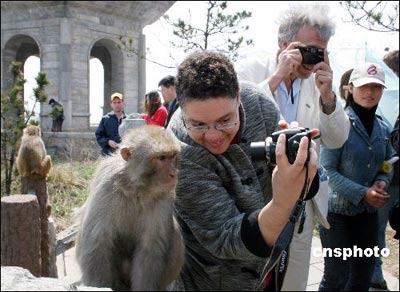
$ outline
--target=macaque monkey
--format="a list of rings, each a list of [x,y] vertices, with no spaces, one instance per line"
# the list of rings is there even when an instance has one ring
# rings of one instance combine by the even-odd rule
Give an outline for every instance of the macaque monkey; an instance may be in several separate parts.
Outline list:
[[[118,151],[100,161],[90,187],[90,193],[82,211],[82,222],[78,233],[76,250],[78,262],[82,272],[82,283],[89,286],[102,287],[109,287],[115,290],[165,290],[166,286],[178,277],[184,262],[184,245],[179,226],[174,216],[175,187],[177,182],[177,156],[180,149],[179,142],[170,131],[158,126],[145,125],[129,131],[124,137]]]
[[[21,145],[16,159],[16,163],[18,171],[21,177],[25,177],[33,179],[46,178],[52,166],[51,157],[47,153],[42,139],[41,138],[41,132],[40,127],[33,125],[29,125],[23,130],[23,134],[21,140]]]

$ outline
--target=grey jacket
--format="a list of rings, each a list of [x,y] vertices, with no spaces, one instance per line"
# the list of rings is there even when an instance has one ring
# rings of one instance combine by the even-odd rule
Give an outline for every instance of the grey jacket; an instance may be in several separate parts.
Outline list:
[[[183,124],[181,113],[181,108],[177,110],[168,126],[184,144],[181,155],[179,178],[176,193],[176,213],[181,226],[186,248],[185,266],[181,275],[186,290],[254,290],[266,260],[267,256],[257,256],[249,249],[252,243],[250,238],[245,242],[246,236],[242,234],[244,218],[257,216],[258,212],[270,201],[272,195],[270,173],[264,160],[260,161],[253,161],[250,154],[250,142],[257,141],[262,141],[273,132],[277,130],[280,115],[275,101],[269,98],[253,83],[241,83],[240,128],[238,134],[238,143],[230,145],[227,151],[220,155],[213,155],[208,150],[197,144],[189,137]],[[265,250],[269,249],[265,244]]]

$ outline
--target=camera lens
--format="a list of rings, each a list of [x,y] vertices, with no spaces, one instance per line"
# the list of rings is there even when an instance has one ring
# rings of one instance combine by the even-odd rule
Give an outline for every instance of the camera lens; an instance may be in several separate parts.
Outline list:
[[[250,149],[252,158],[256,160],[261,160],[266,159],[266,145],[265,141],[262,141],[258,142],[252,142],[250,145]]]
[[[276,163],[275,154],[276,145],[271,137],[267,137],[266,141],[254,142],[253,141],[250,145],[250,149],[251,155],[254,160],[265,160],[269,163],[273,165],[277,164]]]
[[[310,148],[311,142],[311,131],[307,128],[297,128],[295,129],[286,129],[278,131],[272,133],[271,137],[267,137],[265,141],[251,142],[250,147],[250,154],[254,160],[265,160],[272,165],[276,165],[276,158],[275,153],[277,140],[280,134],[286,134],[286,154],[289,162],[293,164],[296,158],[300,143],[301,137],[307,136],[309,140],[308,148]],[[309,152],[308,154],[307,161],[309,160]]]

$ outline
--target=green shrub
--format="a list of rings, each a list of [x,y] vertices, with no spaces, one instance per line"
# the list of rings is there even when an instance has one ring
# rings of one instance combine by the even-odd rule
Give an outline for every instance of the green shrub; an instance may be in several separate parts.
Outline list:
[[[95,161],[85,161],[81,162],[77,161],[67,162],[55,162],[48,178],[48,192],[50,197],[50,201],[52,205],[52,213],[55,219],[57,226],[57,231],[60,231],[68,227],[74,223],[74,210],[83,205],[88,195],[89,185],[95,170],[96,165]]]
[[[74,223],[74,210],[83,205],[88,195],[89,186],[96,167],[96,161],[89,160],[81,161],[63,161],[55,160],[47,180],[48,194],[52,209],[51,213],[55,220],[57,227],[57,233],[65,229]],[[20,180],[19,177],[13,181],[11,194],[20,194]],[[3,176],[1,182],[3,185]]]

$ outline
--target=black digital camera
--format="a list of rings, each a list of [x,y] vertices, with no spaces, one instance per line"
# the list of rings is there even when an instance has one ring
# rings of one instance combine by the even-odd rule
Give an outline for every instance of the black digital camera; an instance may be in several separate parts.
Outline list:
[[[295,129],[286,129],[274,132],[273,134],[264,141],[256,142],[252,142],[250,145],[250,152],[253,159],[258,160],[266,159],[268,163],[272,165],[276,165],[276,159],[275,155],[276,143],[278,138],[280,134],[286,134],[286,154],[290,163],[293,164],[296,158],[299,146],[300,141],[302,137],[307,136],[309,140],[308,148],[310,148],[311,142],[311,131],[307,128],[297,128]],[[307,161],[309,161],[309,152],[307,156]]]
[[[324,49],[313,46],[302,47],[298,46],[300,47],[296,47],[300,50],[302,57],[302,64],[305,64],[314,65],[320,62],[324,61]]]

